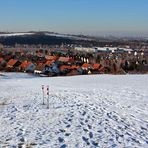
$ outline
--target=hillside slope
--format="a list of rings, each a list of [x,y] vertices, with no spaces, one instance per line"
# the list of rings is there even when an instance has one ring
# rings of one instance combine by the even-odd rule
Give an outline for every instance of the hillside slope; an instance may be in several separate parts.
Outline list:
[[[46,32],[28,32],[26,33],[0,33],[0,43],[1,43],[5,45],[15,45],[16,43],[21,44],[38,44],[55,45],[61,45],[62,43],[71,44],[80,44],[84,45],[91,44],[96,44],[97,42],[95,40],[90,38],[86,36],[70,35],[66,34],[62,34]]]
[[[0,147],[5,146],[12,146],[25,145],[23,146],[31,145],[38,148],[47,147],[62,147],[60,148],[69,147],[77,147],[81,148],[86,147],[143,147],[148,147],[148,95],[148,75],[134,75],[114,76],[110,75],[80,76],[71,77],[41,78],[30,76],[32,75],[9,73],[10,74],[5,73],[5,76],[0,76]],[[46,105],[42,105],[42,92],[41,85],[49,85],[50,95],[49,108],[48,110]]]

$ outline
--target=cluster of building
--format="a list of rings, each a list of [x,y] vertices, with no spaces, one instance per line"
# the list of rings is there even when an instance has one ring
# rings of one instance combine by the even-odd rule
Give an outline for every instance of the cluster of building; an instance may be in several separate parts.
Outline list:
[[[46,56],[45,59],[42,59],[33,63],[30,59],[22,61],[20,60],[11,58],[8,60],[7,58],[9,57],[3,58],[1,56],[0,61],[0,71],[11,72],[22,72],[33,73],[42,76],[55,76],[66,75],[68,76],[73,75],[90,74],[94,72],[99,74],[100,73],[104,73],[104,69],[105,70],[99,63],[92,64],[84,63],[80,61],[75,61],[73,58],[69,57],[64,57],[50,56]]]
[[[20,49],[6,50],[5,48],[0,50],[0,71],[13,72],[22,72],[33,73],[37,75],[44,76],[69,76],[74,75],[93,74],[97,74],[108,73],[114,74],[137,73],[148,73],[148,58],[147,54],[142,51],[132,51],[131,49],[127,50],[116,49],[109,50],[107,47],[106,50],[97,48],[87,48],[87,50],[83,48],[69,49],[62,47],[60,48],[54,48],[47,50],[42,49],[34,50],[29,50],[25,48],[25,50]]]

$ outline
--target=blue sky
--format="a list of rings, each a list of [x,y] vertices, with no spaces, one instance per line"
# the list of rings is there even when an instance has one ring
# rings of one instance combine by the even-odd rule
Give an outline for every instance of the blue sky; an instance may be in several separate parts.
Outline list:
[[[64,33],[85,34],[91,34],[100,35],[104,34],[127,35],[148,35],[148,0],[0,0],[0,31],[28,31],[32,30],[36,31],[41,30],[45,30]]]

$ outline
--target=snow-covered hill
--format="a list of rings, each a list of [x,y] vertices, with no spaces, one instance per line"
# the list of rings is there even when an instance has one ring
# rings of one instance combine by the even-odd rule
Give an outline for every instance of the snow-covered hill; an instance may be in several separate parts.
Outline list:
[[[30,32],[32,33],[28,32],[21,32],[23,33],[19,32],[17,33],[0,33],[0,37],[6,37],[4,38],[8,37],[23,36],[37,35],[41,34],[47,36],[55,37],[68,39],[75,40],[86,40],[87,41],[88,40],[90,41],[93,40],[88,37],[83,37],[82,35],[82,37],[75,35],[63,34],[57,33],[43,32]]]
[[[9,37],[16,36],[20,36],[33,35],[35,33],[3,33],[5,34],[0,34],[0,37]]]
[[[26,44],[30,45],[33,44],[53,45],[61,45],[62,43],[67,44],[72,44],[85,45],[89,45],[97,42],[97,41],[88,36],[82,36],[76,35],[64,34],[49,32],[29,32],[23,33],[23,32],[21,33],[0,33],[0,43],[4,45],[8,45],[13,46],[17,43],[20,44]]]
[[[66,77],[44,78],[34,77],[30,75],[10,73],[9,74],[5,73],[4,76],[0,76],[0,147],[13,147],[23,145],[24,147],[31,146],[37,148],[48,148],[50,147],[55,148],[59,147],[64,148],[66,147],[71,148],[75,147],[79,148],[90,147],[96,147],[105,148],[116,147],[120,148],[125,147],[129,148],[134,147],[144,148],[148,147],[148,75],[130,75],[120,76],[106,75],[84,76]],[[50,93],[50,105],[48,110],[46,105],[42,105],[42,92],[41,85],[49,85]]]
[[[50,33],[45,33],[45,35],[49,36],[53,36],[57,37],[70,39],[77,40],[87,40],[85,41],[90,40],[88,41],[94,40],[89,38],[83,37],[81,37],[73,35],[64,34]]]

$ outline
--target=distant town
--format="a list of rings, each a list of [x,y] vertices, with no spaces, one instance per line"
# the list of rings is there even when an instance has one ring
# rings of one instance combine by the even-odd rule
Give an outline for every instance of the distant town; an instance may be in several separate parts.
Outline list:
[[[51,32],[38,32],[12,33],[0,32],[0,71],[5,72],[22,72],[31,73],[40,76],[67,76],[76,75],[99,74],[117,74],[148,73],[148,42],[146,38],[126,38],[104,37],[93,37],[81,35],[76,35],[62,34]]]
[[[30,73],[34,74],[38,76],[69,76],[76,75],[99,74],[119,74],[148,73],[148,52],[144,48],[138,49],[133,49],[129,46],[119,47],[85,47],[79,46],[66,44],[56,45],[58,46],[38,45],[25,45],[15,44],[15,46],[11,46],[5,45],[0,44],[0,72],[21,72]]]

